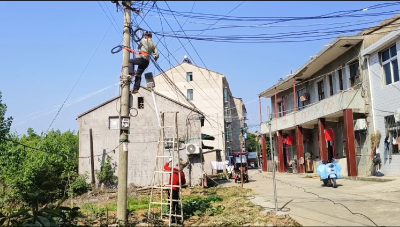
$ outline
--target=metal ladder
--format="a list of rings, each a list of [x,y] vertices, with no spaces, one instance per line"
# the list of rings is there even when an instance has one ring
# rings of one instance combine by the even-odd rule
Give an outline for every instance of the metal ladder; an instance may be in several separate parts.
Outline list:
[[[178,129],[177,114],[180,112],[161,112],[161,117],[160,138],[158,142],[158,149],[155,161],[154,174],[153,172],[152,184],[148,214],[148,219],[155,221],[157,220],[155,213],[152,214],[152,208],[157,207],[153,205],[161,205],[160,217],[159,221],[168,222],[168,226],[171,226],[172,222],[172,217],[180,218],[183,224],[183,217],[181,177],[180,171],[175,171],[174,168],[177,162],[178,164],[180,160],[179,148],[178,143]],[[165,128],[174,128],[175,130],[172,140],[172,151],[170,151],[170,155],[165,155],[165,147],[166,143],[165,138]],[[174,173],[178,173],[179,179],[179,185],[173,187],[179,189],[179,200],[172,200]],[[175,115],[174,120],[174,126],[165,126],[165,113],[172,113]],[[168,159],[172,157],[171,166],[170,165],[171,170],[169,171],[164,170],[164,164],[161,168],[159,163],[166,163],[165,159]],[[180,214],[172,213],[172,208],[173,202],[178,202],[178,207],[180,207]],[[154,192],[157,190],[159,190],[161,197],[161,201],[155,201]],[[167,175],[167,183],[169,174],[171,177],[171,185],[164,185],[164,175]],[[169,206],[169,214],[163,213],[163,209],[165,206]],[[169,192],[169,199],[164,196],[164,192],[165,190]],[[168,220],[164,220],[164,216],[168,216]],[[158,182],[155,181],[158,175]],[[174,159],[177,158],[178,162]]]

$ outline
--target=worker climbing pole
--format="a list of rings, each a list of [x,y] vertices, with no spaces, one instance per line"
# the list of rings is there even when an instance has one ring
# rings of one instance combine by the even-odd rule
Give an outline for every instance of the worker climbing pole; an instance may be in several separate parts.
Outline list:
[[[110,1],[116,4],[117,9],[124,9],[124,22],[123,45],[116,46],[110,51],[113,54],[123,51],[123,57],[121,78],[121,91],[120,126],[120,142],[124,146],[120,146],[119,155],[118,184],[117,218],[120,225],[126,225],[127,221],[127,181],[128,159],[128,147],[129,141],[130,119],[129,114],[130,104],[130,85],[132,82],[132,78],[135,77],[135,80],[132,93],[137,93],[139,89],[142,75],[148,66],[151,55],[154,54],[154,59],[156,62],[159,56],[156,44],[152,41],[152,33],[148,31],[144,31],[139,27],[133,30],[131,24],[131,12],[140,13],[137,9],[132,7],[132,1]],[[138,43],[138,52],[131,48],[130,37],[134,42]],[[134,54],[134,58],[130,59],[130,52]],[[137,69],[135,72],[135,65],[137,65]],[[143,34],[142,36],[138,35],[139,33]],[[135,54],[139,56],[135,58]]]

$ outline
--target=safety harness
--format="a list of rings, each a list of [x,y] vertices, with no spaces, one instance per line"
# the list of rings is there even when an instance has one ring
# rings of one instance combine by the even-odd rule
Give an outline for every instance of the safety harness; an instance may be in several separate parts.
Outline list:
[[[150,55],[148,53],[143,51],[135,52],[135,50],[122,45],[119,45],[115,47],[111,50],[112,55],[113,54],[120,52],[123,49],[127,50],[136,55],[143,55],[147,57]]]

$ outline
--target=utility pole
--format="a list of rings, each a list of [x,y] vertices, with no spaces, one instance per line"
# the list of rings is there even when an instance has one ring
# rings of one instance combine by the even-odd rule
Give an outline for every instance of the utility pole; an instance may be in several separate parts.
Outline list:
[[[275,158],[274,156],[275,152],[273,148],[274,147],[272,144],[272,134],[271,130],[272,130],[271,124],[270,109],[268,105],[267,109],[269,121],[268,120],[269,129],[270,145],[270,149],[272,158],[272,162],[273,180],[274,197],[275,211],[275,215],[277,212],[277,193],[276,188],[275,171]]]
[[[128,137],[130,124],[129,123],[130,118],[129,115],[129,110],[130,89],[131,79],[129,75],[128,65],[130,57],[129,51],[123,48],[123,56],[121,82],[121,96],[120,115],[122,120],[120,123],[120,145],[123,143],[123,147],[119,145],[119,158],[118,181],[117,208],[117,218],[120,225],[126,225],[127,217],[127,181],[128,159],[128,146],[129,142]],[[131,1],[125,1],[127,6],[124,12],[124,29],[123,40],[124,46],[130,48],[130,38],[131,16],[131,11],[129,8],[131,5]]]
[[[94,156],[93,145],[93,141],[92,128],[90,128],[90,147],[91,163],[91,181],[92,191],[96,190],[95,189],[95,184],[94,167]]]

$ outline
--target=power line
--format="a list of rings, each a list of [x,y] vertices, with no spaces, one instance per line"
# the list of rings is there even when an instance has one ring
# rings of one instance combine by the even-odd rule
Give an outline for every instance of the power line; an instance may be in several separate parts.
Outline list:
[[[101,1],[97,1],[97,2],[101,8],[104,13],[107,17],[114,28],[119,35],[120,33],[118,23],[114,22],[117,24],[118,28],[117,30],[117,28],[113,22],[105,11],[103,7],[100,2]],[[115,22],[115,19],[114,20]]]
[[[189,42],[191,45],[193,49],[203,64],[206,69],[207,67],[197,51],[191,41],[189,39]],[[184,47],[182,42],[178,39],[181,44],[187,52],[189,56],[195,64],[196,64],[193,59],[189,54],[185,47]],[[210,70],[209,72],[208,70],[209,74],[216,84],[217,85],[218,85],[217,81],[211,75]],[[185,32],[184,32],[183,28],[180,24],[178,20],[177,22],[178,24],[184,33],[187,38],[187,36]],[[170,10],[172,13],[172,11],[167,2],[165,1],[166,4]],[[210,84],[208,80],[206,80],[210,85],[213,89],[215,91],[214,87]],[[217,94],[222,98],[223,98],[220,94],[216,91]],[[171,29],[172,31],[172,28],[167,21],[166,21],[169,26]],[[221,88],[220,86],[221,92],[223,92],[222,86]],[[202,71],[200,71],[204,77],[205,77]],[[175,18],[176,18],[174,14],[173,14]],[[158,10],[158,5],[157,8]]]
[[[54,122],[58,116],[64,105],[68,99],[78,83],[86,69],[90,63],[92,59],[96,53],[101,44],[108,33],[109,30],[112,24],[110,24],[106,32],[102,38],[100,42],[91,56],[89,60],[85,66],[83,70],[79,76],[77,80],[61,106],[58,111],[56,115],[53,119],[48,128],[46,132],[47,133]]]

